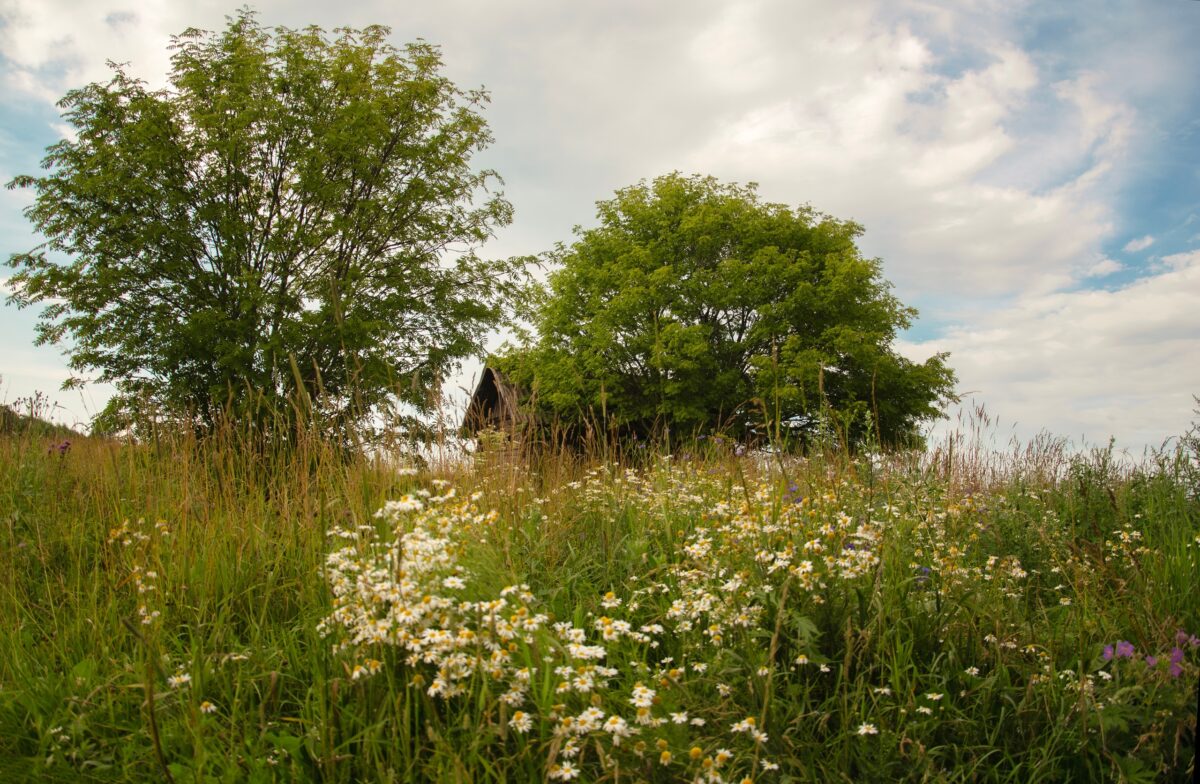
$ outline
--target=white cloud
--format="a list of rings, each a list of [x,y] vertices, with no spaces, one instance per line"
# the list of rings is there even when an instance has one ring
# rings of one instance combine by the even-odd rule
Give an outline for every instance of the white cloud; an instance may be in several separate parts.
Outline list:
[[[105,61],[130,62],[135,73],[148,78],[158,85],[163,83],[169,61],[166,45],[169,34],[181,31],[186,24],[176,28],[178,17],[167,0],[147,0],[136,4],[137,11],[114,8],[108,4],[74,2],[70,0],[41,0],[26,2],[9,0],[0,11],[0,51],[9,65],[3,78],[7,88],[49,101],[57,101],[66,89],[94,81],[107,79],[109,72]]]
[[[1084,278],[1099,278],[1108,276],[1126,268],[1120,263],[1108,258],[1102,258],[1086,268],[1083,274]]]
[[[846,24],[834,14],[840,45],[809,53],[803,45],[784,52],[777,74],[810,73],[808,56],[822,63],[823,82],[788,87],[780,76],[772,100],[720,123],[691,157],[692,168],[716,170],[734,178],[759,180],[770,197],[787,201],[808,200],[831,213],[856,218],[868,227],[867,248],[884,256],[889,273],[908,290],[951,295],[987,291],[992,296],[1013,294],[1031,286],[1046,291],[1069,284],[1113,227],[1109,204],[1096,197],[1125,147],[1133,117],[1130,109],[1099,96],[1090,77],[1057,84],[1051,92],[1059,119],[1052,135],[1069,140],[1047,162],[1045,150],[1031,155],[1019,133],[1032,94],[1042,85],[1033,61],[1021,51],[1002,42],[985,51],[986,63],[952,78],[940,74],[926,44],[907,28]],[[1031,173],[1014,184],[995,174],[1024,167]],[[763,30],[779,20],[764,15]]]
[[[1155,241],[1154,237],[1150,235],[1146,235],[1142,237],[1130,240],[1122,249],[1128,253],[1137,253],[1150,247]]]
[[[1200,392],[1200,297],[1200,250],[1172,256],[1166,270],[1114,290],[1059,292],[1023,297],[1007,309],[981,314],[972,322],[956,325],[939,338],[900,346],[912,358],[923,358],[935,351],[951,351],[950,361],[959,374],[960,389],[974,392],[994,414],[1015,425],[1018,436],[1028,439],[1052,422],[1055,432],[1092,444],[1105,444],[1110,436],[1137,452],[1144,445],[1155,445],[1187,428],[1193,407],[1192,395]]]

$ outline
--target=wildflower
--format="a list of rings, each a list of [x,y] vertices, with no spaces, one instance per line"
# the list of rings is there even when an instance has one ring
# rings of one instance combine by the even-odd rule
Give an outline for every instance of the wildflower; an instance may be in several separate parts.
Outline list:
[[[549,779],[555,779],[565,781],[569,781],[578,777],[580,770],[568,761],[560,765],[555,765],[550,768],[548,775]]]
[[[208,714],[212,714],[216,712],[217,708],[212,702],[205,700],[200,704],[199,708],[202,713]]]
[[[1105,646],[1102,652],[1102,659],[1105,661],[1109,661],[1113,659],[1114,655],[1114,646],[1110,644],[1110,645]]]
[[[574,730],[579,734],[585,734],[600,728],[600,720],[604,718],[605,712],[595,707],[589,707],[576,717],[574,725]]]
[[[660,755],[659,761],[661,765],[665,766],[669,765],[672,759],[672,753],[668,750],[663,750]]]
[[[682,712],[674,712],[670,714],[671,720],[673,723],[680,724],[686,724],[688,721],[688,713],[684,711]]]
[[[888,687],[876,687],[872,690],[874,694],[884,696],[889,696],[892,694],[892,690]]]
[[[941,693],[928,693],[924,696],[933,701],[937,701],[941,700],[944,695]]]
[[[795,659],[795,663],[799,665],[804,665],[808,664],[809,660],[807,656],[803,654],[799,654]]]
[[[971,666],[964,670],[965,674],[969,675],[973,677],[978,677],[980,673],[979,668],[975,666]]]
[[[180,671],[173,675],[168,677],[167,682],[170,687],[175,688],[181,687],[191,682],[191,676],[185,672]]]
[[[465,583],[462,578],[455,576],[449,576],[442,580],[442,586],[448,589],[461,589],[465,587]]]
[[[933,710],[927,706],[919,706],[916,711],[924,715],[932,715]]]
[[[406,512],[415,511],[419,511],[425,506],[422,502],[413,496],[407,494],[396,500],[387,501],[377,516],[393,515]]]
[[[723,683],[718,683],[716,687],[719,693],[722,697],[726,697],[730,695],[732,691],[732,687],[727,684]]]
[[[613,737],[613,745],[619,745],[621,738],[627,737],[633,734],[633,730],[629,727],[627,722],[619,716],[613,715],[604,723],[604,730],[610,733]]]
[[[1183,673],[1182,663],[1184,655],[1183,650],[1177,646],[1172,649],[1170,656],[1170,666],[1168,672],[1172,678],[1177,678]]]
[[[862,736],[869,735],[874,735],[878,734],[878,729],[873,723],[862,723],[857,729],[857,734]]]
[[[1155,667],[1157,665],[1158,661],[1157,657],[1151,655],[1147,655],[1144,660],[1146,665],[1151,668]]]
[[[745,719],[735,723],[730,727],[731,732],[738,733],[745,732],[749,732],[756,726],[756,719],[753,717],[748,717]]]
[[[510,687],[505,693],[501,695],[499,699],[510,707],[517,707],[521,705],[525,702],[525,694],[524,687],[518,684]]]
[[[604,596],[601,602],[602,606],[608,609],[614,609],[620,606],[622,602],[622,600],[616,596],[613,591],[608,591]]]
[[[522,734],[528,732],[532,726],[532,720],[528,713],[519,710],[514,712],[512,717],[509,722],[509,726],[515,731]]]
[[[1125,641],[1119,641],[1116,645],[1115,652],[1116,658],[1132,658],[1134,655],[1135,649],[1132,643]]]
[[[643,708],[649,708],[653,703],[655,695],[654,691],[646,687],[641,682],[637,682],[633,688],[632,692],[632,696],[629,702],[636,707]]]

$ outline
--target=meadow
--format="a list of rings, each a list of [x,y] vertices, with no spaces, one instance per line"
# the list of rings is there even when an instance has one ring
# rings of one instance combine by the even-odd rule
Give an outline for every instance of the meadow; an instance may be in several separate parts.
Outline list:
[[[26,430],[0,436],[0,781],[347,782],[452,781],[949,782],[1186,781],[1193,775],[1200,649],[1200,442],[1193,431],[1134,463],[1103,449],[1074,453],[1053,438],[995,453],[961,438],[925,452],[851,453],[831,447],[800,455],[744,453],[719,439],[598,455],[556,454],[523,461],[499,442],[463,459],[412,462],[348,455],[314,438],[297,438],[285,452],[251,446],[233,430],[203,442],[162,437],[134,445],[81,437],[66,445]]]

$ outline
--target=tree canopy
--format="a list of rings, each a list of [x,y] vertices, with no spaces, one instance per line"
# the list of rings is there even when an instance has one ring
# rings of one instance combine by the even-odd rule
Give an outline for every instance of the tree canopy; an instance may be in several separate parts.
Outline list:
[[[811,210],[761,202],[753,185],[723,184],[710,177],[671,174],[618,191],[614,199],[598,202],[599,227],[576,231],[576,241],[543,254],[555,270],[528,316],[538,337],[493,359],[512,380],[529,390],[540,413],[569,425],[588,425],[645,434],[667,425],[679,434],[722,432],[741,438],[812,435],[832,418],[845,436],[857,440],[873,434],[890,443],[917,438],[920,424],[940,415],[940,404],[952,396],[954,377],[943,353],[917,364],[897,354],[893,345],[898,331],[909,326],[917,311],[901,305],[882,276],[880,260],[864,258],[855,244],[862,227]]]
[[[330,417],[354,418],[398,400],[424,408],[440,381],[463,357],[477,353],[501,311],[517,262],[483,262],[475,249],[511,218],[511,206],[495,188],[496,172],[471,168],[471,157],[493,139],[480,111],[487,93],[460,89],[442,75],[439,49],[421,41],[394,48],[384,27],[335,30],[332,38],[319,28],[264,30],[251,11],[242,11],[219,33],[190,29],[174,38],[169,88],[154,91],[113,63],[111,80],[69,91],[59,104],[73,133],[48,149],[41,176],[18,176],[8,186],[32,188],[37,196],[26,214],[47,242],[33,251],[12,256],[11,300],[20,305],[44,303],[37,340],[66,346],[72,369],[115,384],[119,392],[106,412],[111,418],[147,403],[209,423],[231,403],[240,415],[276,411],[300,393]]]

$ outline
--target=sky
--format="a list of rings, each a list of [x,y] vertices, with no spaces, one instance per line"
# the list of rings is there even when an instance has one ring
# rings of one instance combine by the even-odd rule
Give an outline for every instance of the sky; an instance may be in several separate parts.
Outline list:
[[[1142,0],[1039,3],[1015,1],[837,0],[674,1],[445,0],[441,3],[274,1],[254,4],[264,26],[388,26],[397,45],[420,37],[441,47],[447,75],[463,88],[486,87],[492,99],[484,112],[496,140],[475,162],[499,170],[516,217],[481,253],[492,258],[537,253],[572,239],[572,227],[595,225],[595,203],[622,187],[675,170],[757,185],[764,200],[811,207],[863,225],[862,252],[880,259],[898,297],[922,315],[895,345],[915,361],[948,350],[964,399],[986,410],[999,443],[1050,433],[1083,448],[1110,442],[1136,455],[1188,430],[1200,391],[1200,51],[1200,1]],[[204,0],[0,0],[0,181],[36,172],[45,149],[65,131],[54,104],[68,89],[107,78],[106,60],[119,61],[153,85],[166,85],[169,37],[190,27],[219,30],[238,6]],[[102,406],[109,390],[58,391],[69,374],[59,347],[33,345],[37,310],[0,306],[0,400],[14,401],[42,390],[57,402],[56,419],[80,423]],[[1,190],[0,258],[38,244],[21,212],[31,201],[28,192]],[[479,363],[468,363],[456,383],[467,386]]]

